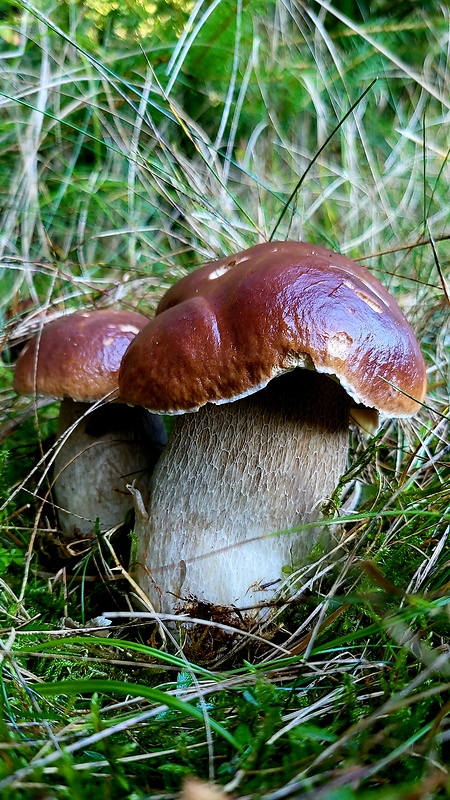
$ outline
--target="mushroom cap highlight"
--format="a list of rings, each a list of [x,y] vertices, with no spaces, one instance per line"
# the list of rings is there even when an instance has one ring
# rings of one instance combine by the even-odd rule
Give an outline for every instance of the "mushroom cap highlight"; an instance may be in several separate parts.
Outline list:
[[[130,342],[148,322],[148,318],[136,312],[124,310],[103,309],[90,311],[81,311],[60,317],[44,325],[41,331],[26,344],[17,361],[14,379],[14,388],[20,394],[37,394],[61,399],[69,397],[76,401],[92,403],[117,389],[120,362]]]
[[[158,307],[156,316],[132,341],[123,359],[119,375],[120,395],[126,403],[140,405],[156,413],[180,413],[197,410],[207,403],[229,402],[256,392],[273,378],[296,367],[314,369],[337,379],[356,403],[376,409],[387,417],[406,417],[417,412],[426,392],[425,365],[414,332],[393,298],[367,269],[346,257],[314,244],[287,241],[262,244],[207,264],[182,279],[165,294]]]

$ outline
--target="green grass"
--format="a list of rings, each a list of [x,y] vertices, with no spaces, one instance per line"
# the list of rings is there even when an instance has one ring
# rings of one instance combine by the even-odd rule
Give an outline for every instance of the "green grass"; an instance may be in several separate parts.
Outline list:
[[[425,408],[413,420],[385,423],[374,441],[352,431],[350,468],[340,488],[336,514],[342,521],[345,543],[332,570],[319,552],[317,570],[289,606],[275,615],[276,629],[226,639],[210,660],[173,645],[168,633],[132,610],[134,589],[127,576],[128,537],[119,532],[99,538],[93,547],[78,551],[59,540],[47,494],[46,474],[55,440],[57,406],[17,397],[12,389],[13,357],[5,349],[0,374],[0,671],[0,797],[23,800],[97,797],[114,800],[178,797],[185,775],[214,781],[233,797],[390,800],[449,796],[450,687],[449,428],[449,96],[448,7],[443,4],[371,4],[308,2],[129,3],[119,12],[114,3],[18,3],[0,8],[0,306],[3,347],[15,347],[48,316],[68,308],[119,305],[149,313],[172,282],[203,261],[271,238],[299,238],[320,242],[364,262],[394,294],[418,333],[427,362],[430,389]]]

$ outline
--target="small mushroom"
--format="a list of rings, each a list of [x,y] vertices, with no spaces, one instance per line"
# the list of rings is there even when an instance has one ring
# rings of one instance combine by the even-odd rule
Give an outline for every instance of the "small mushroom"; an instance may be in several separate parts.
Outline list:
[[[92,409],[93,404],[117,390],[120,361],[130,342],[149,320],[142,315],[131,311],[106,309],[95,311],[77,312],[63,316],[43,326],[42,331],[26,344],[17,361],[13,386],[19,394],[36,394],[61,399],[58,427],[58,437],[73,427],[55,457],[53,494],[60,526],[65,538],[72,539],[79,535],[91,535],[97,518],[102,531],[120,524],[132,506],[132,498],[126,485],[135,479],[144,495],[151,471],[166,442],[166,434],[162,418],[151,414],[139,407],[131,408],[118,401],[108,402]]]
[[[192,599],[221,606],[260,607],[275,597],[283,566],[304,564],[322,533],[321,506],[331,496],[347,464],[349,414],[361,415],[371,427],[377,410],[386,417],[407,417],[417,412],[426,392],[425,366],[414,333],[392,297],[364,267],[323,247],[305,243],[282,242],[259,245],[204,266],[175,284],[161,300],[157,314],[131,343],[120,366],[119,389],[124,402],[139,404],[155,413],[182,414],[153,476],[148,512],[136,496],[138,544],[136,578],[159,610],[172,613]],[[317,521],[317,525],[289,535],[288,529]]]

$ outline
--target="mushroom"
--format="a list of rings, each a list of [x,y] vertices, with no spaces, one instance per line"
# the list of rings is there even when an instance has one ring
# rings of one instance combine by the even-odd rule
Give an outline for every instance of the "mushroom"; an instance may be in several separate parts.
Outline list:
[[[55,459],[53,494],[60,528],[66,538],[71,539],[79,535],[92,535],[97,517],[102,531],[122,523],[134,503],[126,485],[134,478],[144,494],[149,475],[166,442],[166,435],[163,420],[139,407],[132,408],[117,401],[91,406],[117,390],[120,361],[129,343],[149,320],[139,313],[123,310],[104,309],[96,311],[82,311],[63,316],[43,326],[42,331],[26,344],[17,361],[13,386],[19,394],[36,394],[62,399],[58,424],[58,437],[73,429],[60,446]]]
[[[168,613],[184,609],[192,599],[219,606],[262,607],[275,596],[284,565],[303,565],[324,531],[320,524],[322,504],[331,496],[347,464],[349,414],[373,420],[376,409],[387,417],[408,417],[417,411],[426,391],[425,366],[414,333],[393,298],[365,268],[343,256],[311,243],[282,242],[262,244],[206,265],[179,281],[162,297],[156,315],[129,345],[119,372],[120,395],[127,404],[140,404],[154,413],[180,414],[168,445],[153,474],[148,510],[135,492],[137,546],[136,578],[158,610]],[[318,521],[318,525],[288,534],[289,529]]]

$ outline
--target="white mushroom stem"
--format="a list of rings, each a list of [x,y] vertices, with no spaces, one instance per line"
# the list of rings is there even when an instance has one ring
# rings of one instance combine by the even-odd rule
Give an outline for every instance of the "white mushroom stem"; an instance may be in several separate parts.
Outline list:
[[[147,515],[139,497],[135,499],[137,546],[134,569],[138,582],[158,610],[168,613],[183,609],[185,602],[191,600],[241,608],[260,607],[277,595],[283,566],[304,564],[324,531],[320,525],[295,533],[275,533],[320,519],[322,505],[332,494],[346,466],[348,447],[349,398],[341,386],[329,378],[307,370],[296,370],[273,381],[263,390],[246,398],[224,405],[207,405],[196,413],[187,414],[177,421],[170,441],[152,476],[150,509]]]
[[[65,399],[61,404],[58,428],[59,437],[75,424],[74,430],[63,442],[55,458],[53,495],[57,511],[59,525],[65,538],[72,539],[80,535],[93,535],[97,517],[102,531],[122,523],[134,504],[126,485],[135,480],[143,495],[147,497],[151,473],[166,441],[166,434],[162,419],[138,407],[132,408],[120,403],[110,403],[93,410],[89,404]]]

